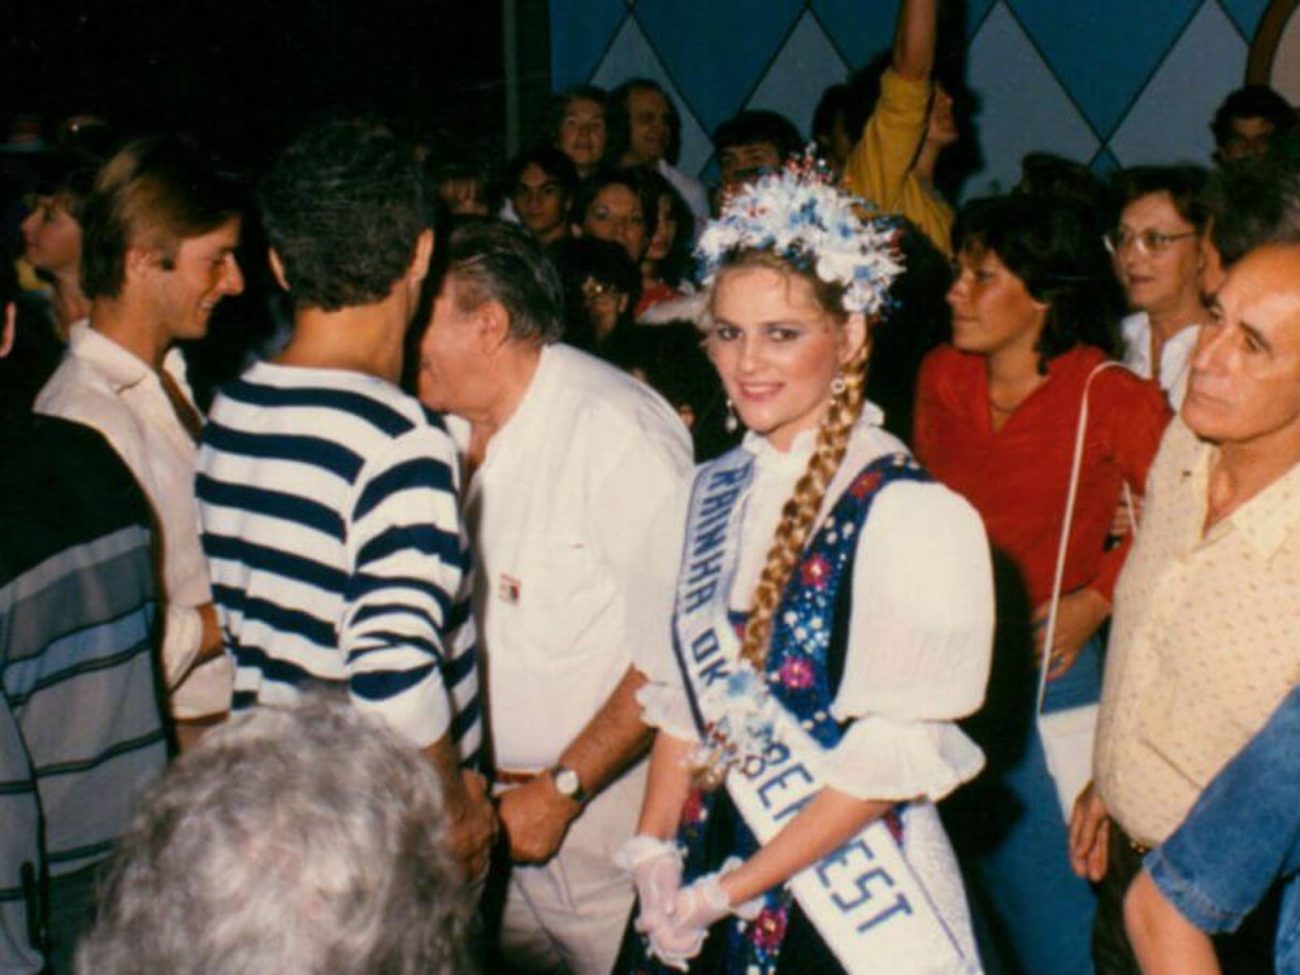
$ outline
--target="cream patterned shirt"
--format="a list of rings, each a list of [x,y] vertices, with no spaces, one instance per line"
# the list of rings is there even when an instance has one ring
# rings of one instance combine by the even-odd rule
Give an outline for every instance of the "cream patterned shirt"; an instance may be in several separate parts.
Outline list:
[[[1158,845],[1177,827],[1209,780],[1256,732],[1300,677],[1300,464],[1204,533],[1209,477],[1217,449],[1198,439],[1178,417],[1167,431],[1150,474],[1141,529],[1116,588],[1112,631],[1097,739],[1095,780],[1111,815],[1139,844]]]

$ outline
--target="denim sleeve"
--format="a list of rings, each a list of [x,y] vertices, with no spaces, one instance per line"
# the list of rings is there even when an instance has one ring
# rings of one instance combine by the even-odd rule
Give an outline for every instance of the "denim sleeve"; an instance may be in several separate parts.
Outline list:
[[[1202,794],[1184,822],[1166,842],[1147,856],[1145,866],[1161,892],[1190,922],[1209,934],[1234,930],[1278,879],[1295,873],[1300,863],[1300,690],[1295,688],[1251,741],[1221,771]]]

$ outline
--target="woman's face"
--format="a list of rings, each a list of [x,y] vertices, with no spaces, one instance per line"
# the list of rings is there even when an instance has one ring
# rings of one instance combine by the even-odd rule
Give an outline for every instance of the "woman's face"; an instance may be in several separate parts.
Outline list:
[[[830,382],[862,346],[866,336],[862,316],[852,316],[842,325],[836,322],[816,300],[811,283],[800,276],[765,267],[740,267],[722,272],[716,282],[712,302],[713,325],[706,341],[706,349],[740,418],[748,428],[766,437],[776,449],[787,450],[798,433],[817,427],[830,404]]]
[[[666,195],[660,195],[658,203],[658,218],[655,232],[651,240],[646,253],[646,260],[653,262],[661,261],[666,258],[672,247],[677,231],[677,226],[670,197]]]
[[[556,144],[574,163],[582,176],[590,173],[601,161],[605,152],[606,134],[604,110],[600,104],[589,99],[578,98],[571,101],[566,108],[561,119]]]
[[[582,284],[583,304],[598,342],[602,342],[613,331],[621,316],[628,308],[629,296],[612,283],[599,281],[590,275]]]
[[[1158,314],[1163,311],[1177,309],[1199,300],[1202,245],[1195,227],[1179,214],[1169,193],[1162,191],[1139,197],[1128,204],[1121,213],[1117,238],[1122,241],[1115,252],[1113,264],[1132,308]],[[1138,240],[1148,241],[1144,247]]]
[[[959,255],[957,275],[946,296],[953,313],[953,345],[961,351],[984,355],[992,355],[1008,351],[1031,351],[1036,347],[1042,332],[1048,306],[1034,299],[1021,279],[1005,266],[993,250],[968,248]]]
[[[82,233],[80,225],[67,211],[63,203],[56,197],[40,196],[32,212],[23,220],[21,227],[24,239],[26,260],[36,269],[54,273],[76,269],[80,261]]]
[[[640,197],[629,188],[621,184],[610,184],[600,190],[589,205],[583,219],[582,230],[584,235],[616,243],[623,247],[635,264],[639,264],[646,251],[646,225]]]

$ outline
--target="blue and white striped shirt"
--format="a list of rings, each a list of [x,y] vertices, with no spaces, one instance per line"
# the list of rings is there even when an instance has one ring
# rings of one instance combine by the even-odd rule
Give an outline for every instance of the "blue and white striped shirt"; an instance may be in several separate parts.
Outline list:
[[[217,397],[202,438],[196,486],[204,547],[221,624],[236,666],[232,708],[291,701],[311,684],[344,688],[356,706],[375,713],[415,746],[426,747],[450,731],[463,761],[475,763],[482,740],[475,629],[469,606],[472,565],[458,509],[456,450],[441,420],[388,382],[359,373],[259,363]]]

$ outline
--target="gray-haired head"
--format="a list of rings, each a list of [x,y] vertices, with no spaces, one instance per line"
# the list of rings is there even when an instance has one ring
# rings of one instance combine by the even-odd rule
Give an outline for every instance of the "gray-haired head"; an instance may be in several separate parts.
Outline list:
[[[145,804],[119,850],[110,878],[101,893],[99,916],[77,951],[79,975],[139,975],[174,972],[232,975],[263,971],[327,975],[448,975],[472,970],[465,947],[470,900],[444,847],[442,793],[432,765],[374,721],[342,703],[314,700],[294,709],[264,708],[234,717],[179,760]]]
[[[497,301],[504,307],[510,318],[509,335],[515,341],[549,344],[559,341],[564,331],[564,293],[559,272],[545,248],[533,235],[517,225],[489,219],[465,220],[451,233],[447,247],[447,275],[455,279],[458,309],[466,313],[489,301]]]

